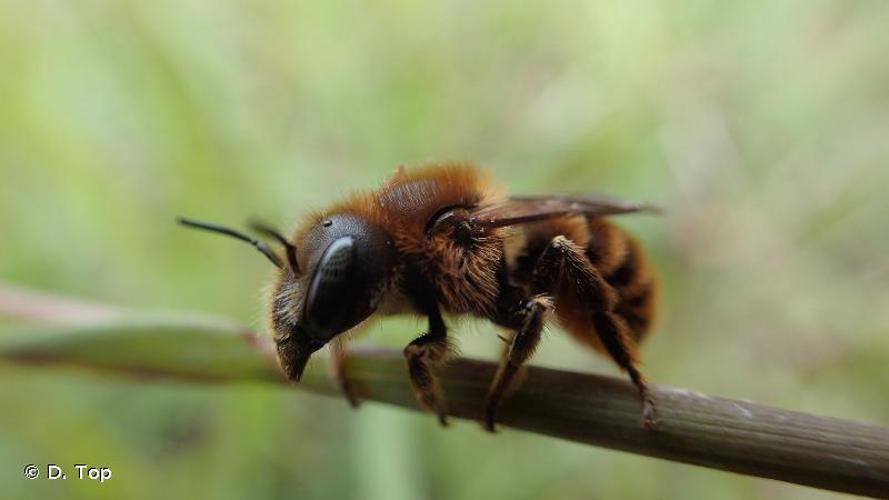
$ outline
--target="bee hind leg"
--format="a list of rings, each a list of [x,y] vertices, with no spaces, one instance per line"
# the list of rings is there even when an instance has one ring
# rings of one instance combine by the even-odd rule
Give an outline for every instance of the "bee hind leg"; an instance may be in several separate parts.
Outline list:
[[[437,414],[439,423],[444,426],[448,426],[447,415],[447,407],[443,393],[434,372],[434,368],[446,362],[454,351],[447,340],[447,330],[440,315],[437,311],[429,316],[429,332],[420,336],[407,345],[404,350],[404,354],[407,361],[411,384],[420,406]]]
[[[608,283],[579,247],[563,236],[556,236],[540,257],[536,265],[533,278],[536,286],[550,288],[556,285],[555,281],[561,277],[561,283],[574,287],[577,294],[589,301],[592,325],[597,335],[613,360],[628,374],[642,401],[642,425],[649,429],[656,424],[654,401],[644,376],[638,369],[635,342],[629,333],[629,329],[623,318],[614,312],[618,297],[616,290]]]
[[[504,353],[497,371],[488,392],[484,406],[484,414],[483,427],[490,432],[495,431],[497,413],[506,395],[511,388],[516,377],[522,367],[535,351],[541,337],[544,313],[553,306],[549,299],[542,295],[526,300],[516,312],[521,326],[513,337]]]

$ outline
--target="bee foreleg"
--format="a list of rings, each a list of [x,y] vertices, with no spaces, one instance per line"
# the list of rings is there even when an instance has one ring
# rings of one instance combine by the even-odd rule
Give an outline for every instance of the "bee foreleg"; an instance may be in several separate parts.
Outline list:
[[[639,393],[643,403],[642,422],[645,427],[652,427],[655,423],[655,405],[645,379],[637,367],[635,343],[629,334],[629,330],[623,318],[614,312],[618,297],[616,290],[612,288],[579,247],[563,236],[556,236],[539,258],[534,270],[533,281],[535,287],[549,290],[555,287],[573,287],[578,295],[589,301],[592,325],[597,335],[609,354],[620,367],[626,371]]]
[[[520,369],[531,356],[538,345],[543,327],[543,317],[546,310],[552,306],[551,301],[543,295],[526,300],[517,313],[521,326],[513,337],[504,353],[497,372],[489,389],[484,408],[484,428],[492,433],[495,429],[496,415],[502,402]]]
[[[407,361],[411,383],[420,406],[436,413],[441,424],[447,426],[447,406],[442,391],[433,371],[435,367],[446,361],[452,352],[452,348],[448,342],[446,327],[439,313],[435,311],[429,318],[429,332],[418,337],[405,347],[404,354]]]
[[[360,402],[355,393],[353,385],[346,376],[345,365],[346,353],[347,355],[346,341],[341,335],[331,340],[329,344],[330,356],[330,375],[333,381],[344,395],[348,402],[353,408],[357,408]]]

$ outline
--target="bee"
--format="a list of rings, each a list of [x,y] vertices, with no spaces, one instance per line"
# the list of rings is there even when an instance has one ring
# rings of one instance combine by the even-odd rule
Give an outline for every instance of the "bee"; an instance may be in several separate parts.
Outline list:
[[[324,210],[310,214],[289,239],[268,226],[254,224],[252,228],[281,245],[283,256],[266,243],[229,228],[182,218],[182,224],[231,236],[252,244],[278,268],[269,300],[269,323],[282,370],[291,381],[298,382],[311,355],[328,344],[335,378],[350,403],[358,403],[343,370],[346,333],[359,327],[373,315],[416,314],[428,319],[428,328],[404,348],[408,375],[419,405],[436,414],[443,425],[447,425],[447,404],[435,371],[455,355],[444,316],[468,315],[486,319],[507,330],[506,345],[479,416],[485,428],[493,432],[501,403],[518,383],[520,370],[536,350],[545,324],[554,320],[580,344],[607,355],[628,375],[642,399],[642,424],[649,427],[655,423],[655,406],[645,378],[638,368],[637,346],[650,330],[656,306],[657,280],[638,241],[605,218],[610,215],[657,210],[648,205],[592,195],[507,196],[491,183],[487,175],[471,164],[434,164],[408,171],[400,168],[376,190],[356,193]]]

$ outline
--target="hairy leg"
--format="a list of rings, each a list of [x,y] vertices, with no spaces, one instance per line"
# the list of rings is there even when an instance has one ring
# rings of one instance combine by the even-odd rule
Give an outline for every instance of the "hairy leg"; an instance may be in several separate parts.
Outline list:
[[[535,288],[550,289],[561,286],[571,286],[579,296],[589,301],[592,324],[596,333],[609,354],[620,367],[626,371],[639,393],[643,403],[642,421],[644,426],[649,427],[655,425],[655,405],[644,377],[638,369],[634,342],[625,321],[614,312],[618,299],[617,293],[607,282],[599,271],[594,267],[581,249],[563,236],[556,236],[540,257],[534,271],[533,280]]]
[[[447,361],[453,351],[447,339],[447,330],[439,311],[436,309],[429,314],[429,331],[415,339],[405,347],[404,354],[407,361],[411,383],[420,406],[436,413],[441,424],[447,426],[447,406],[442,392],[434,373],[434,369]]]
[[[516,322],[522,325],[509,341],[507,347],[504,351],[500,364],[488,392],[484,408],[484,419],[483,424],[486,430],[491,432],[495,430],[496,415],[519,370],[535,351],[540,339],[543,326],[543,317],[546,310],[553,306],[551,301],[544,296],[537,296],[525,301],[516,312]]]

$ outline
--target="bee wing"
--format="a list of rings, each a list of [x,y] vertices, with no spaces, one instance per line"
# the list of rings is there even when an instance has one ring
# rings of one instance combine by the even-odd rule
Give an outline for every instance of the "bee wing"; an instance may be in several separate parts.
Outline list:
[[[504,201],[477,208],[471,215],[474,225],[483,228],[493,228],[546,220],[565,216],[582,215],[593,217],[639,212],[659,213],[661,209],[649,204],[629,201],[593,194],[577,194],[575,195],[548,195],[512,197]]]

